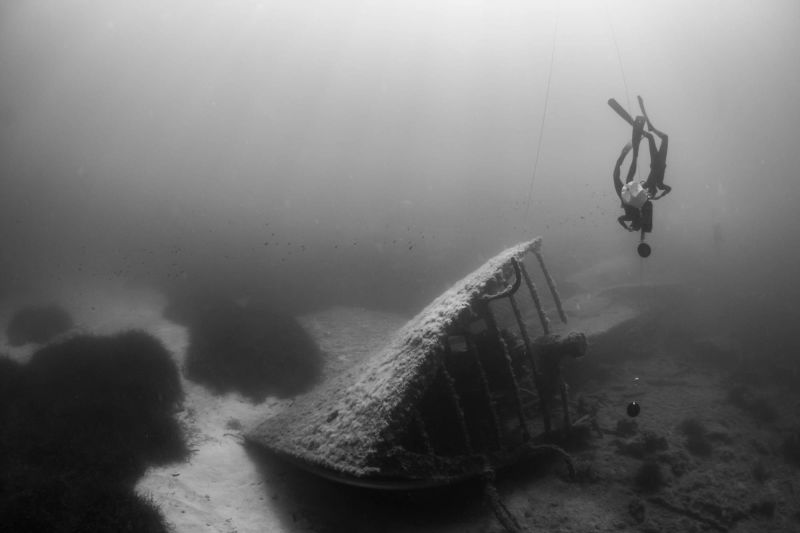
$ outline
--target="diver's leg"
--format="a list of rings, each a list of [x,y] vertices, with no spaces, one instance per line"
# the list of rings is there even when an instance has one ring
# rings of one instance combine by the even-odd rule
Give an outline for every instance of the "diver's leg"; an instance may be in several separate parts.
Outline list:
[[[669,139],[667,134],[654,130],[661,139],[661,144],[658,150],[657,156],[659,164],[655,184],[663,193],[659,197],[663,197],[671,191],[671,187],[664,184],[668,146]]]
[[[634,145],[633,148],[633,154],[631,162],[626,178],[626,183],[631,182],[634,178],[636,174],[637,170],[638,154],[638,146]]]
[[[635,177],[638,160],[639,145],[644,134],[644,126],[645,122],[644,117],[638,115],[634,121],[632,133],[632,139],[631,143],[633,152],[633,156],[632,163],[627,176],[626,182],[629,182]]]
[[[640,108],[647,124],[649,130],[653,131],[655,129],[652,124],[646,111],[643,100],[641,96],[637,96]]]
[[[623,185],[620,179],[621,166],[632,147],[628,142],[623,148],[616,162],[613,174],[613,178],[615,190],[618,196],[622,195],[621,194],[621,190]]]
[[[653,129],[654,133],[660,137],[661,143],[658,152],[659,159],[664,166],[666,163],[668,147],[668,143],[669,139],[668,135],[658,130]]]
[[[652,134],[643,131],[643,136],[647,138],[648,142],[651,165],[651,170],[646,181],[645,182],[644,187],[652,197],[655,193],[657,184],[656,176],[657,172],[654,172],[653,168],[658,162],[658,148],[656,145],[655,140]]]
[[[642,135],[647,138],[648,142],[649,152],[651,160],[651,164],[658,161],[659,149],[656,144],[654,137],[651,133],[646,132],[642,132]]]
[[[638,96],[640,106],[649,130],[653,133],[658,136],[661,142],[658,152],[658,159],[662,164],[666,163],[667,152],[668,148],[668,135],[654,127],[645,110],[642,98]],[[656,159],[652,159],[654,154],[652,147],[651,148],[651,161],[656,161]]]

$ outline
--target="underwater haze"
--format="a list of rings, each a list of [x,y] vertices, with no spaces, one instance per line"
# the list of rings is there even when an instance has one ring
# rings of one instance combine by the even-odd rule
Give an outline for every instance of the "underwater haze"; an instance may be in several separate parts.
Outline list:
[[[276,504],[284,476],[253,461],[240,444],[248,424],[282,409],[326,380],[352,352],[365,353],[459,280],[503,250],[541,235],[544,256],[573,318],[596,312],[612,334],[589,339],[598,361],[564,371],[575,384],[572,408],[584,394],[598,419],[599,478],[618,488],[633,479],[631,460],[667,463],[661,439],[648,451],[616,439],[641,437],[619,415],[631,398],[641,399],[643,424],[671,443],[667,481],[645,469],[638,489],[650,495],[649,508],[673,514],[678,504],[651,501],[660,489],[692,486],[687,479],[718,460],[741,469],[717,485],[731,488],[743,476],[775,498],[740,515],[708,505],[680,516],[720,530],[751,520],[755,531],[778,516],[774,531],[797,531],[800,509],[792,500],[800,458],[800,338],[800,239],[800,3],[795,0],[137,0],[5,0],[0,3],[0,327],[0,515],[26,525],[52,487],[53,471],[69,481],[79,474],[71,454],[93,466],[95,443],[126,442],[119,449],[102,448],[120,462],[101,481],[89,479],[77,493],[89,503],[107,493],[106,509],[123,509],[119,524],[136,515],[142,531],[159,531],[164,518],[179,531],[196,531],[164,494],[186,481],[185,509],[226,511],[194,517],[213,531],[296,531],[294,503],[319,486],[299,484]],[[670,136],[665,182],[673,192],[653,202],[652,256],[637,257],[640,234],[623,229],[611,171],[632,130],[607,104],[612,97],[636,117],[641,95],[653,125]],[[500,531],[475,509],[454,523],[459,508],[421,531]],[[624,487],[596,492],[618,497],[624,518],[608,518],[596,530],[613,531],[641,515]],[[241,492],[217,485],[200,501],[209,473],[229,469]],[[383,531],[383,506],[365,522],[340,531]],[[68,403],[83,433],[47,408]],[[639,154],[637,179],[647,179],[650,157],[645,140]],[[522,492],[505,488],[512,514],[523,514]],[[59,450],[52,470],[30,443]],[[555,530],[536,513],[526,515],[532,530]],[[121,405],[91,415],[110,396]],[[80,362],[87,376],[63,363],[65,356]],[[593,523],[583,522],[563,531],[590,531]],[[598,499],[597,512],[618,507]],[[80,405],[68,402],[88,388]],[[226,451],[213,456],[209,441]],[[631,321],[630,337],[618,332]],[[596,390],[607,386],[613,401]]]
[[[374,2],[6,1],[0,19],[0,138],[2,266],[5,290],[82,277],[113,277],[163,285],[229,283],[287,293],[310,305],[349,298],[414,311],[462,274],[508,244],[541,234],[555,261],[570,269],[633,251],[635,240],[614,222],[621,213],[611,183],[611,169],[630,129],[604,103],[613,96],[627,108],[642,94],[655,124],[671,136],[667,178],[675,192],[656,207],[650,269],[666,262],[690,272],[709,264],[713,224],[719,224],[731,256],[722,273],[749,261],[790,282],[797,263],[795,242],[799,112],[795,99],[799,87],[800,9],[795,2]],[[534,182],[533,167],[541,130],[541,148]]]

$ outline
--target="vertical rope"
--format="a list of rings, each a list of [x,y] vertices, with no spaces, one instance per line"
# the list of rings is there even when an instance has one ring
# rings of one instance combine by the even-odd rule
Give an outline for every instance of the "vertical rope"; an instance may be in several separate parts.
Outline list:
[[[550,64],[549,66],[544,105],[535,155],[533,169],[528,193],[523,221],[527,222],[532,197],[532,193],[537,172],[546,118],[549,102],[549,98],[554,60],[559,18],[559,14],[560,6],[556,8],[556,13],[551,50]]]
[[[627,111],[632,112],[633,111],[630,94],[624,69],[620,50],[616,36],[616,34],[611,16],[610,16],[607,2],[604,2],[604,6],[606,15],[609,25],[613,42],[617,56],[619,68],[620,70],[625,92],[627,107]],[[637,165],[636,172],[636,180],[640,180],[640,169]]]
[[[610,15],[607,2],[604,2],[606,17],[608,21],[614,46],[616,51],[618,62],[625,90],[627,106],[628,111],[632,109],[631,104],[631,100],[626,77],[621,57],[621,53],[619,48],[613,23],[613,20]]]

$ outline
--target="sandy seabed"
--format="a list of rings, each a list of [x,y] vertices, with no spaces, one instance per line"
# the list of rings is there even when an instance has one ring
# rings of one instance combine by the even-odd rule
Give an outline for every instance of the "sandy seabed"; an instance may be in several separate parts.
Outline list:
[[[800,395],[775,387],[757,387],[761,400],[776,407],[776,419],[767,422],[730,401],[731,384],[726,380],[727,373],[710,363],[688,359],[679,349],[654,349],[634,359],[618,360],[597,366],[604,371],[574,392],[596,409],[596,430],[589,442],[572,453],[581,473],[578,481],[569,479],[561,463],[524,465],[498,476],[497,487],[502,499],[526,531],[571,532],[599,531],[690,532],[696,531],[775,532],[800,531],[800,470],[785,459],[781,440],[800,426]],[[256,405],[235,394],[215,395],[200,385],[182,379],[186,398],[178,416],[193,454],[186,462],[149,469],[136,486],[137,493],[151,497],[162,511],[169,526],[176,532],[400,532],[504,532],[482,497],[480,488],[469,484],[450,489],[416,493],[390,493],[342,486],[316,477],[244,445],[241,431],[286,406],[293,400],[270,398]],[[187,330],[162,318],[163,298],[148,290],[116,287],[74,289],[53,297],[73,315],[78,333],[109,334],[132,328],[145,330],[161,340],[182,368],[188,343]],[[345,364],[353,345],[364,351],[377,348],[381,338],[404,323],[404,317],[355,308],[335,308],[300,318],[303,325],[318,342],[326,358],[323,375]],[[688,418],[701,423],[708,448],[701,453],[692,450],[682,426]],[[655,464],[662,477],[658,486],[643,487],[639,477],[644,463]],[[634,428],[625,430],[625,406],[635,399],[642,407]],[[2,346],[0,351],[23,363],[35,348]],[[3,323],[21,302],[14,302],[0,312]]]

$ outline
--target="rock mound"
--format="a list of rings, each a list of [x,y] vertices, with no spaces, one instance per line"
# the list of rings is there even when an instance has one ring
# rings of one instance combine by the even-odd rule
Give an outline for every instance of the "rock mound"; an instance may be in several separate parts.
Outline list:
[[[254,401],[262,401],[268,394],[283,397],[296,395],[309,389],[317,380],[320,374],[322,360],[318,346],[295,318],[262,306],[252,305],[245,306],[223,301],[205,308],[203,312],[194,314],[190,321],[190,341],[186,364],[186,374],[189,379],[200,383],[219,393],[236,391]]]

